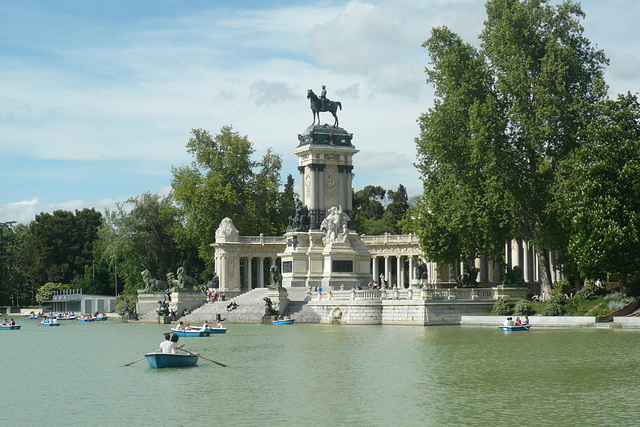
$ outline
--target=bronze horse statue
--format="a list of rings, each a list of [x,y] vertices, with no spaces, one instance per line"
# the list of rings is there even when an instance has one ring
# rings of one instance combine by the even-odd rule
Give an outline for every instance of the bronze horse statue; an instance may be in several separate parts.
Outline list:
[[[338,101],[331,101],[326,99],[324,103],[324,108],[321,100],[310,88],[307,93],[307,98],[310,99],[310,107],[312,111],[313,117],[313,121],[312,125],[314,125],[317,116],[318,124],[320,124],[319,112],[331,112],[335,120],[333,127],[338,127],[338,118],[336,113],[338,108],[342,109],[342,104]]]

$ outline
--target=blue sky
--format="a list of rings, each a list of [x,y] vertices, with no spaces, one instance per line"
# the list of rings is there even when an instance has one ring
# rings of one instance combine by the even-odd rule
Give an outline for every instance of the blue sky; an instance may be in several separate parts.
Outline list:
[[[14,220],[29,223],[38,213],[94,207],[99,210],[144,192],[167,194],[170,188],[171,168],[192,162],[185,148],[192,128],[204,128],[215,134],[227,124],[254,143],[257,161],[270,146],[283,157],[283,180],[289,172],[297,179],[297,157],[291,153],[297,145],[297,137],[312,121],[305,90],[319,90],[326,83],[330,99],[341,101],[340,125],[354,134],[353,142],[360,151],[354,158],[355,190],[370,184],[392,189],[403,183],[412,195],[420,193],[421,184],[415,167],[415,139],[419,131],[416,120],[433,102],[433,89],[425,83],[424,69],[428,64],[427,50],[421,47],[434,26],[446,25],[474,44],[485,20],[484,1],[405,0],[359,1],[191,1],[179,0],[129,1],[39,1],[3,0],[0,4],[0,126],[0,222]],[[633,0],[608,1],[592,0],[583,1],[585,35],[608,55],[611,62],[605,74],[611,95],[640,89],[640,4]],[[331,123],[328,113],[321,114],[322,121]]]

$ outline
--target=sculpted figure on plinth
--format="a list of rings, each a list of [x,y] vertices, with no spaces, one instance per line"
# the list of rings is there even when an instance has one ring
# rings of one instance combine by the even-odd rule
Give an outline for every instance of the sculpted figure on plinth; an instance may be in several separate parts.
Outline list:
[[[347,242],[349,232],[348,227],[348,223],[350,219],[342,210],[341,206],[329,208],[329,212],[327,216],[323,221],[320,228],[325,231],[325,236],[322,241],[325,245],[336,242],[343,243]]]

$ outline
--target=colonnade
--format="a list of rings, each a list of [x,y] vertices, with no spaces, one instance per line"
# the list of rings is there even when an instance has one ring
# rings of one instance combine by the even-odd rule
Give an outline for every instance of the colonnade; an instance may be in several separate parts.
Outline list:
[[[270,278],[267,271],[265,279],[265,258],[267,261],[270,268],[276,264],[278,258],[270,257],[265,257],[260,256],[256,257],[245,257],[241,258],[241,263],[244,267],[243,282],[242,282],[244,290],[250,290],[256,288],[264,288],[270,284]],[[253,260],[256,260],[255,274],[256,280],[255,287],[253,284]]]

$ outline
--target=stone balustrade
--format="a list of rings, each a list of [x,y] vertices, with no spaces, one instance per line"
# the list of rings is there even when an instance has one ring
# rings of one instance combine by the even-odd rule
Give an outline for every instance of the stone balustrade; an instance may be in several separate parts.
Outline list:
[[[317,301],[343,301],[386,300],[426,300],[469,301],[495,301],[506,296],[512,299],[522,298],[527,291],[527,288],[507,288],[500,286],[489,288],[457,288],[441,289],[425,287],[418,289],[391,289],[373,290],[369,289],[361,290],[332,290],[320,292],[311,292],[311,299]]]

